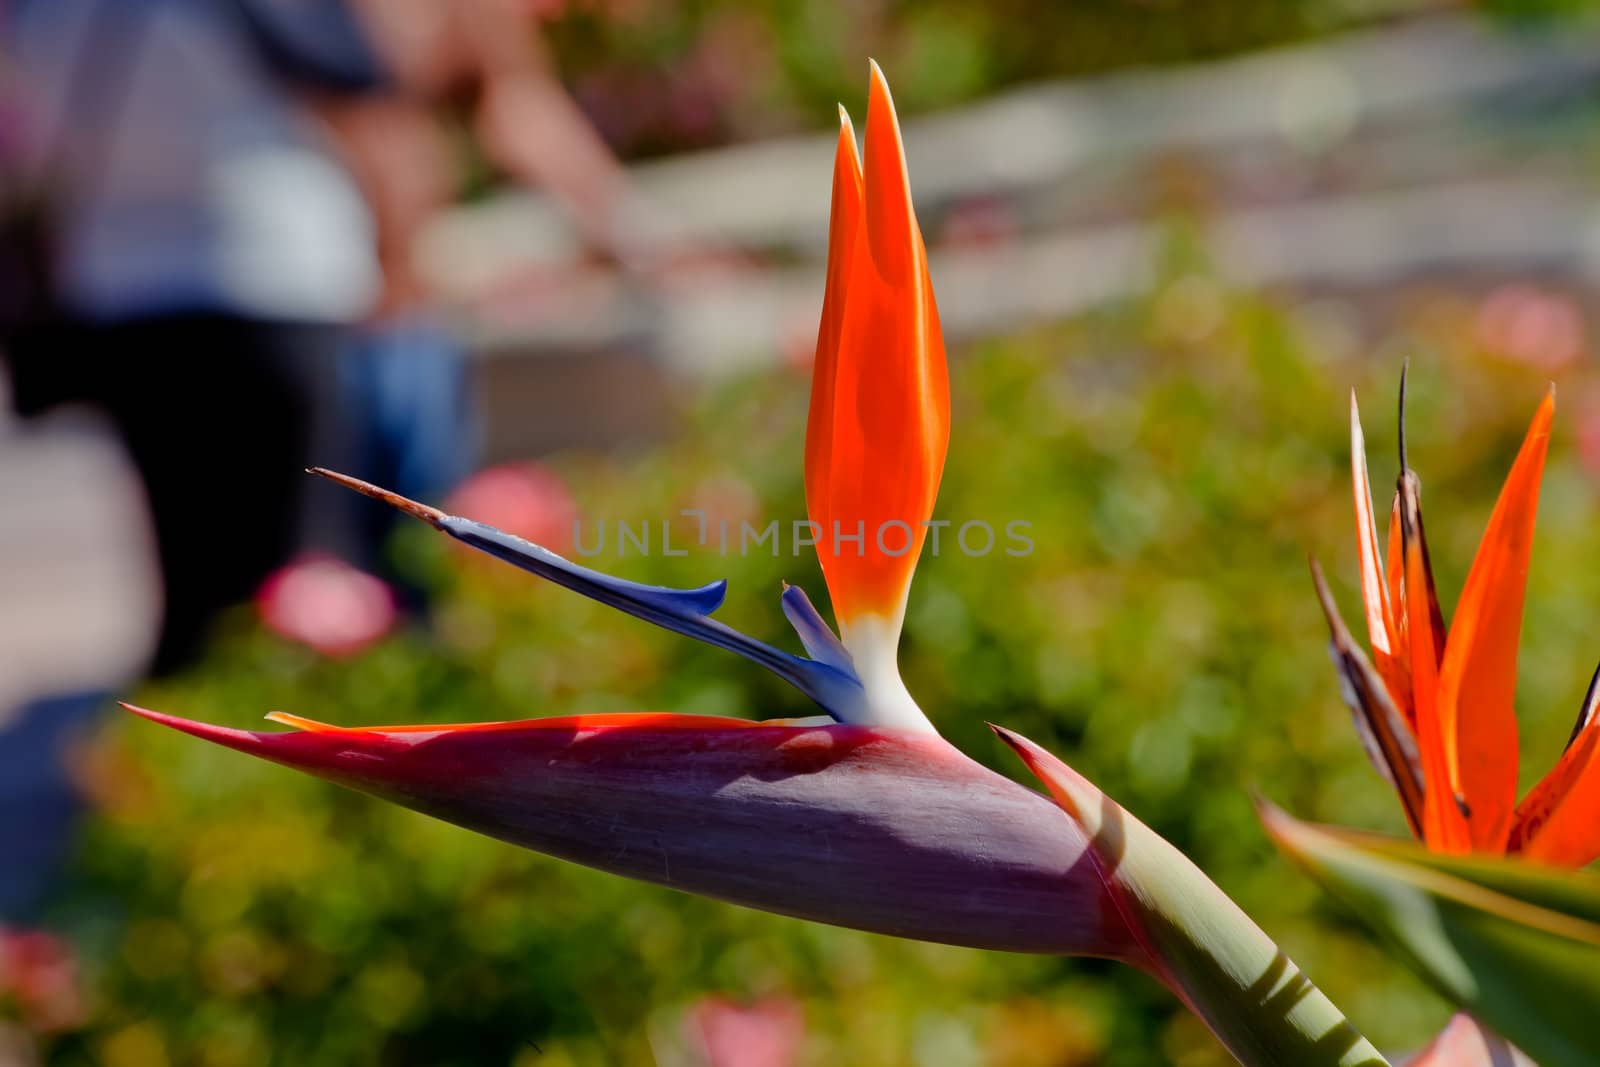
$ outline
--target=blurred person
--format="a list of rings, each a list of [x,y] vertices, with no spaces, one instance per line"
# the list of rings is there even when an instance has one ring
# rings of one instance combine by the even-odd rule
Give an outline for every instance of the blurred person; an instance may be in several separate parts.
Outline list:
[[[516,182],[545,191],[563,208],[589,248],[651,285],[665,283],[668,264],[710,254],[632,188],[624,169],[558,77],[539,30],[545,5],[531,0],[351,0],[393,80],[396,92],[362,100],[336,100],[333,120],[363,177],[377,215],[390,304],[417,299],[426,289],[415,276],[411,245],[421,225],[449,201],[459,182],[444,135],[426,104],[458,102],[488,162]]]
[[[307,463],[339,454],[347,423],[337,357],[353,329],[377,304],[381,284],[370,211],[323,128],[305,104],[306,95],[371,91],[383,83],[382,66],[344,0],[12,0],[0,8],[9,95],[21,114],[5,144],[11,202],[0,261],[28,298],[7,302],[4,343],[15,409],[29,417],[74,404],[102,411],[133,462],[152,520],[163,607],[150,669],[162,674],[192,661],[219,611],[245,598],[301,537]],[[63,765],[70,738],[135,672],[115,678],[86,663],[74,678],[51,678],[44,698],[36,685],[19,711],[0,706],[0,768],[5,771],[0,840],[12,862],[0,866],[0,921],[35,910],[61,857],[77,804]],[[93,610],[116,612],[113,597]]]
[[[313,101],[364,194],[373,218],[382,286],[375,313],[346,347],[340,373],[342,387],[352,394],[351,417],[363,424],[347,436],[357,449],[346,467],[412,498],[436,499],[467,474],[466,463],[477,448],[464,345],[442,316],[439,300],[417,268],[415,249],[425,228],[460,197],[466,169],[445,113],[460,112],[486,159],[513,181],[547,192],[566,212],[590,250],[648,288],[663,285],[684,259],[707,258],[706,251],[680,238],[632,189],[621,165],[558,78],[539,32],[540,5],[524,0],[352,0],[353,8],[391,80],[384,91],[360,95],[323,93]],[[350,496],[330,505],[357,519],[332,525],[358,533],[357,544],[318,543],[390,579],[406,606],[417,607],[423,596],[372,554],[394,528],[398,513],[373,501]],[[352,619],[360,615],[359,576],[350,573],[340,591],[329,559],[310,555],[302,567]],[[298,639],[317,646],[321,629],[305,614],[271,603],[262,614],[269,619],[303,618]],[[274,590],[312,588],[313,582],[296,580],[272,585]],[[348,639],[321,643],[348,651]]]
[[[16,408],[27,416],[72,402],[106,411],[139,470],[155,524],[166,609],[153,667],[169,671],[193,657],[216,610],[249,596],[257,580],[290,551],[314,441],[338,436],[336,356],[351,330],[376,304],[381,283],[369,211],[347,170],[300,99],[306,91],[358,91],[382,84],[381,66],[343,0],[13,0],[3,15],[7,51],[26,93],[33,125],[25,164],[50,181],[49,304],[18,325],[7,342]]]

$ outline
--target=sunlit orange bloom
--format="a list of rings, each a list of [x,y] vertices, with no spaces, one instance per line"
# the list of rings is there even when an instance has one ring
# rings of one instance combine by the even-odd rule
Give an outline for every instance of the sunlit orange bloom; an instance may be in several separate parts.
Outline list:
[[[1387,566],[1379,550],[1362,434],[1353,395],[1351,409],[1352,469],[1363,602],[1372,655],[1370,661],[1352,642],[1318,574],[1317,579],[1333,633],[1334,652],[1357,723],[1380,770],[1395,784],[1414,831],[1434,851],[1516,854],[1553,865],[1581,866],[1600,856],[1600,730],[1594,726],[1598,686],[1592,682],[1568,746],[1557,766],[1518,803],[1518,735],[1514,705],[1518,647],[1541,477],[1554,413],[1554,391],[1540,404],[1490,518],[1450,625],[1446,628],[1434,585],[1421,515],[1420,482],[1409,468],[1402,469],[1391,514]]]
[[[805,481],[807,504],[828,589],[845,647],[852,653],[871,702],[891,709],[878,718],[909,723],[922,716],[911,706],[896,716],[891,707],[902,699],[894,657],[912,575],[925,538],[945,460],[949,429],[949,395],[945,355],[923,243],[913,210],[904,152],[891,96],[880,69],[872,65],[863,159],[858,159],[853,130],[843,109],[833,183],[826,286],[818,336],[807,436]]]

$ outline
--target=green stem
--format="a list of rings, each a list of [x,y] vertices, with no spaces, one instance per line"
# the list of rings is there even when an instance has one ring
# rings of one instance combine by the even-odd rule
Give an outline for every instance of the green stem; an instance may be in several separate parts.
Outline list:
[[[1143,954],[1128,961],[1154,974],[1190,1007],[1240,1063],[1250,1067],[1384,1067],[1387,1061],[1257,925],[1186,856],[1058,759],[1020,736],[995,728],[1048,786],[1059,805],[1083,827],[1108,892]]]
[[[1129,816],[1129,820],[1175,858],[1162,861],[1157,871],[1144,870],[1147,856],[1123,862],[1112,883],[1134,901],[1132,921],[1140,924],[1153,960],[1147,967],[1190,1007],[1241,1064],[1292,1067],[1377,1067],[1387,1062],[1301,970],[1246,914],[1179,852]],[[1129,852],[1147,850],[1141,845]]]

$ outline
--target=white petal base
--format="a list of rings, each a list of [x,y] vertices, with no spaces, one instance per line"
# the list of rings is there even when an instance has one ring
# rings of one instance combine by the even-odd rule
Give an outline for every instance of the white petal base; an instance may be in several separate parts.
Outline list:
[[[902,619],[898,617],[892,619],[874,615],[865,615],[840,624],[842,642],[851,655],[856,673],[863,687],[863,699],[859,708],[852,708],[847,721],[859,725],[937,733],[931,722],[911,696],[900,675],[897,662],[897,651]]]

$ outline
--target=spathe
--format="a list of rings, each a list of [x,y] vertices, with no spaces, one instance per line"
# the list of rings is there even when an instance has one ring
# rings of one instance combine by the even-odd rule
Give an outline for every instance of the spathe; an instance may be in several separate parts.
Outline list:
[[[209,725],[129,706],[129,710],[180,731],[360,790],[508,842],[598,869],[780,914],[910,938],[991,949],[1128,958],[1135,952],[1090,862],[1083,832],[1048,799],[972,761],[936,735],[850,726],[781,726],[712,717],[652,714],[550,718],[511,723],[344,729],[279,715],[297,731],[256,732]]]

